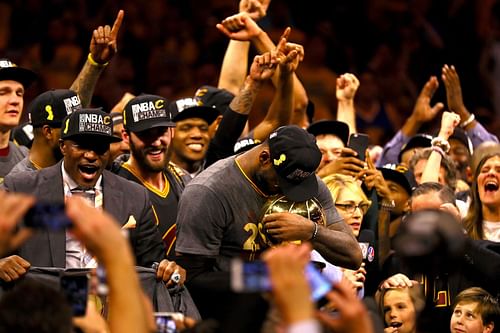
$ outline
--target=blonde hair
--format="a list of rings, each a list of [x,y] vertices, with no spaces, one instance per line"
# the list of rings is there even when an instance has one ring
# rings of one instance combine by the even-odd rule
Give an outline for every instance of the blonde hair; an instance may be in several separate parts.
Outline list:
[[[332,196],[333,202],[336,203],[339,196],[342,190],[348,189],[354,193],[359,195],[363,200],[371,205],[372,202],[367,197],[360,186],[353,177],[340,174],[333,174],[323,178],[323,180],[330,192]]]

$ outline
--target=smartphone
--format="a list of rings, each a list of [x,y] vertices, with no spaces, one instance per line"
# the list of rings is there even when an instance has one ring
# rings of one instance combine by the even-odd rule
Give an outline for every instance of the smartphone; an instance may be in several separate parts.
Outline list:
[[[247,262],[240,259],[231,259],[231,277],[230,281],[232,290],[236,292],[266,292],[272,290],[271,282],[269,278],[267,266],[263,261],[253,261]],[[322,275],[312,262],[306,266],[306,278],[310,284],[312,296],[311,297],[314,301],[318,302],[331,290],[332,284],[327,278]]]
[[[64,230],[72,225],[71,220],[67,216],[65,212],[65,206],[63,202],[51,202],[37,201],[34,206],[29,209],[25,216],[25,221],[24,219],[25,226],[33,228],[46,228],[52,230]]]
[[[368,135],[360,133],[352,133],[349,137],[349,138],[347,146],[357,152],[358,156],[357,156],[360,160],[365,161],[365,152],[369,145],[369,139]]]
[[[84,316],[86,312],[88,296],[89,286],[89,281],[88,274],[84,272],[65,273],[60,277],[60,284],[62,292],[65,294],[67,300],[72,308],[73,316]]]
[[[175,320],[175,316],[179,314],[177,313],[165,312],[155,312],[154,315],[156,327],[156,332],[159,333],[175,333],[177,332]]]

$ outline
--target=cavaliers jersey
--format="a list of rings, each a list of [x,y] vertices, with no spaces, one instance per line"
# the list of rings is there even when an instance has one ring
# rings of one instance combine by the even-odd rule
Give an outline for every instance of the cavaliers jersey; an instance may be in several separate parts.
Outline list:
[[[177,216],[177,208],[181,193],[185,185],[186,177],[183,176],[184,172],[179,168],[171,164],[161,173],[165,180],[165,186],[163,190],[159,190],[143,179],[136,170],[131,167],[129,163],[123,163],[118,170],[117,174],[127,179],[138,183],[142,185],[148,190],[150,199],[151,200],[154,219],[165,246],[168,259],[174,259],[175,255],[176,226],[175,224]]]

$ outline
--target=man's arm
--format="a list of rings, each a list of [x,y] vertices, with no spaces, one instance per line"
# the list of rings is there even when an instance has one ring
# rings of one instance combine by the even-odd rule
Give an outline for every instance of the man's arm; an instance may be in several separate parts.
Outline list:
[[[380,167],[388,163],[399,163],[397,158],[404,144],[413,136],[417,134],[423,124],[435,118],[435,116],[445,107],[441,102],[437,103],[432,107],[430,103],[433,96],[439,85],[436,76],[432,76],[425,84],[416,100],[412,113],[403,125],[401,129],[388,144],[385,145],[382,154],[377,162],[377,167]]]
[[[252,43],[260,54],[267,52],[271,52],[277,48],[266,32],[261,29],[248,13],[242,12],[227,18],[217,25],[218,29],[231,39],[241,41],[251,41]],[[294,113],[292,115],[292,123],[298,122],[304,114],[308,101],[306,90],[294,72],[293,77]],[[276,87],[279,80],[278,73],[275,73],[272,79],[273,85]]]
[[[349,125],[349,133],[357,133],[355,111],[354,102],[354,98],[357,90],[359,86],[359,81],[355,75],[350,73],[346,73],[337,78],[336,84],[336,97],[338,101],[337,120],[344,122]]]
[[[467,109],[463,101],[461,86],[458,74],[454,66],[444,65],[442,69],[442,78],[445,85],[447,98],[448,107],[450,111],[455,112],[460,116],[460,126],[464,128],[471,139],[474,148],[485,141],[490,141],[499,142],[497,137],[493,134],[488,132],[475,118]]]
[[[93,33],[90,44],[90,52],[86,61],[82,69],[70,88],[72,90],[76,92],[79,96],[83,107],[89,107],[95,86],[103,70],[108,64],[117,51],[117,36],[123,20],[124,15],[124,11],[120,9],[112,28],[108,25],[103,27],[101,26],[94,30]]]

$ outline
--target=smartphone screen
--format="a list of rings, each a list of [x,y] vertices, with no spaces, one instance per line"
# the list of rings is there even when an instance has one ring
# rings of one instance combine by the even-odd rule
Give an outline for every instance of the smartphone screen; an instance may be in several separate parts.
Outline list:
[[[174,319],[172,315],[168,313],[164,313],[159,312],[155,313],[154,313],[156,328],[156,332],[159,333],[173,333],[177,332],[176,328],[176,324]]]
[[[80,274],[78,275],[73,274],[69,275],[62,275],[60,281],[61,289],[65,295],[68,301],[71,306],[73,312],[73,316],[84,316],[86,312],[89,285],[88,280],[87,274]]]
[[[233,259],[231,262],[231,288],[236,292],[264,292],[271,291],[272,287],[268,274],[267,265],[262,261],[255,261],[247,262],[237,259]],[[311,296],[314,301],[320,300],[332,288],[332,284],[327,278],[323,276],[313,263],[309,263],[306,267],[305,274],[311,288]]]
[[[71,221],[66,215],[65,210],[65,206],[63,202],[47,202],[39,201],[32,207],[28,211],[25,216],[24,222],[27,227],[38,228],[46,228],[52,230],[62,230],[66,228],[71,226]]]
[[[363,161],[365,160],[365,154],[366,150],[368,147],[369,143],[369,139],[368,135],[360,133],[352,133],[349,138],[348,144],[347,146],[352,149],[358,153],[358,158]]]

